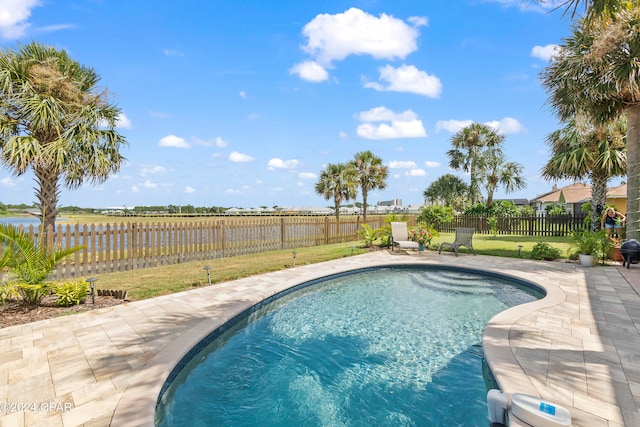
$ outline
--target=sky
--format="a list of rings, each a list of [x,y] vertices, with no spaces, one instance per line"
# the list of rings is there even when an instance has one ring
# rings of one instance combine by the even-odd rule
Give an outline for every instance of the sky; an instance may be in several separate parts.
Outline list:
[[[328,206],[333,204],[314,192],[314,186],[326,164],[349,162],[357,152],[370,150],[390,168],[386,188],[369,193],[368,203],[401,198],[404,205],[423,203],[425,188],[448,172],[468,182],[469,177],[448,167],[452,135],[472,122],[485,123],[505,135],[504,150],[508,160],[522,164],[527,188],[507,195],[501,187],[494,198],[534,198],[551,190],[553,183],[542,179],[539,172],[550,156],[545,137],[560,127],[538,77],[558,44],[570,34],[571,18],[552,7],[525,0],[453,0],[442,2],[419,0],[292,1],[288,0],[139,0],[0,0],[0,48],[13,50],[32,41],[66,50],[72,58],[101,75],[100,87],[109,91],[110,101],[122,111],[117,130],[128,140],[121,152],[127,160],[118,172],[100,185],[85,185],[78,190],[61,189],[60,206],[101,207],[174,205],[241,207],[280,206]],[[0,166],[0,202],[7,204],[35,202],[33,174],[16,176]]]

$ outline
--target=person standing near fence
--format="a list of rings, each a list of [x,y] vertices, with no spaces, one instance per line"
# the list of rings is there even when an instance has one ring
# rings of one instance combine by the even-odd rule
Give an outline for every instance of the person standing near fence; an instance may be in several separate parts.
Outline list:
[[[611,235],[615,228],[617,234],[622,227],[623,222],[626,220],[626,216],[613,208],[609,206],[606,210],[601,220],[601,227],[605,229],[607,236],[611,236]]]

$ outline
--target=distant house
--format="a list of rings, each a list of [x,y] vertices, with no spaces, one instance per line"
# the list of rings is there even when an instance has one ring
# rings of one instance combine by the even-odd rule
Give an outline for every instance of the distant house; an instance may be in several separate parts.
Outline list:
[[[621,212],[626,213],[627,209],[627,184],[621,184],[621,185],[614,187],[609,188],[607,192],[607,205],[613,206],[617,210]]]
[[[555,184],[550,192],[542,195],[536,198],[531,200],[530,204],[536,211],[536,213],[545,213],[546,206],[556,203],[565,205],[568,213],[572,215],[582,215],[581,204],[591,201],[591,186],[584,183],[575,183],[559,189]],[[611,205],[621,212],[626,212],[626,183],[619,186],[608,188],[607,193],[607,205]]]
[[[567,212],[572,215],[582,215],[581,208],[582,204],[591,199],[591,186],[583,183],[575,183],[568,186],[558,189],[556,185],[552,186],[552,191],[531,200],[531,205],[536,211],[536,213],[546,213],[545,207],[555,203],[565,205]]]

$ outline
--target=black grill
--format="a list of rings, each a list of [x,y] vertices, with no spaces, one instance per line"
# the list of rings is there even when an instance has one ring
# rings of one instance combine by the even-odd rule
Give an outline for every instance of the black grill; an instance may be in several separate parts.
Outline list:
[[[623,265],[630,269],[630,265],[633,261],[634,263],[640,260],[640,242],[634,239],[631,239],[621,244],[620,251],[623,258]]]

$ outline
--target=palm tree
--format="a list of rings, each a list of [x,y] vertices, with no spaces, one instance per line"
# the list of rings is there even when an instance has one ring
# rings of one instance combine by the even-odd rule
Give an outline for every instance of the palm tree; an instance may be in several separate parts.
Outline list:
[[[515,191],[526,187],[526,182],[522,176],[523,166],[515,162],[505,162],[505,157],[500,147],[494,147],[488,149],[484,152],[479,164],[479,176],[487,192],[487,208],[491,208],[493,204],[493,196],[495,192],[500,185],[504,186],[506,193],[511,193]]]
[[[557,7],[565,7],[564,13],[570,12],[573,18],[576,14],[581,6],[585,9],[587,19],[591,20],[597,18],[612,19],[615,15],[615,14],[626,8],[638,4],[637,0],[567,0]],[[535,0],[539,3],[543,2],[543,0]]]
[[[16,175],[21,175],[32,169],[37,183],[36,194],[42,222],[45,228],[55,224],[61,182],[70,189],[78,189],[84,182],[97,183],[105,181],[111,173],[117,172],[125,159],[119,153],[120,147],[126,143],[124,137],[114,130],[120,110],[108,102],[108,92],[97,87],[99,77],[92,68],[88,68],[69,58],[66,52],[33,42],[20,47],[17,51],[6,50],[0,54],[0,160]]]
[[[339,222],[339,210],[343,201],[354,199],[356,197],[358,184],[356,171],[352,164],[345,164],[339,163],[337,164],[328,164],[320,174],[318,181],[315,186],[316,193],[321,195],[327,200],[333,199],[336,218]]]
[[[383,165],[381,158],[376,156],[369,150],[355,154],[352,164],[357,173],[357,177],[363,198],[363,222],[366,223],[367,209],[367,197],[370,190],[382,189],[386,188],[386,183],[389,173],[387,166]]]
[[[504,140],[504,136],[498,133],[486,125],[477,123],[473,123],[458,132],[452,137],[451,141],[454,148],[446,153],[450,159],[449,166],[455,170],[461,170],[470,173],[470,178],[469,193],[471,204],[475,204],[481,197],[480,189],[479,166],[484,150],[492,148],[499,147]]]
[[[463,207],[469,193],[469,189],[467,184],[459,178],[451,174],[445,174],[430,184],[430,185],[423,193],[425,200],[429,200],[432,202],[444,201],[445,206],[459,209]]]
[[[640,239],[640,86],[638,82],[640,74],[640,7],[617,13],[614,20],[606,25],[588,25],[583,21],[573,27],[571,36],[564,41],[558,54],[541,75],[544,85],[550,94],[550,102],[561,119],[566,122],[578,114],[586,114],[595,125],[607,123],[618,118],[621,114],[626,113],[628,126],[626,135],[627,157],[627,238]]]
[[[623,117],[606,125],[594,126],[587,121],[586,117],[580,115],[571,119],[562,129],[553,132],[547,137],[547,142],[552,151],[552,156],[543,169],[542,174],[545,178],[558,179],[581,179],[589,176],[592,186],[591,218],[598,218],[601,213],[598,209],[606,205],[607,183],[612,176],[624,176],[626,172],[626,152],[625,143],[626,121]],[[600,224],[597,220],[591,222],[593,231],[597,231]]]
[[[11,278],[17,281],[17,286],[25,304],[32,305],[37,305],[48,290],[44,283],[48,276],[65,257],[82,249],[82,245],[65,249],[59,248],[49,249],[39,240],[31,237],[25,232],[19,228],[11,225],[0,224],[0,245],[3,249],[3,255],[0,259],[0,270],[7,268]]]

